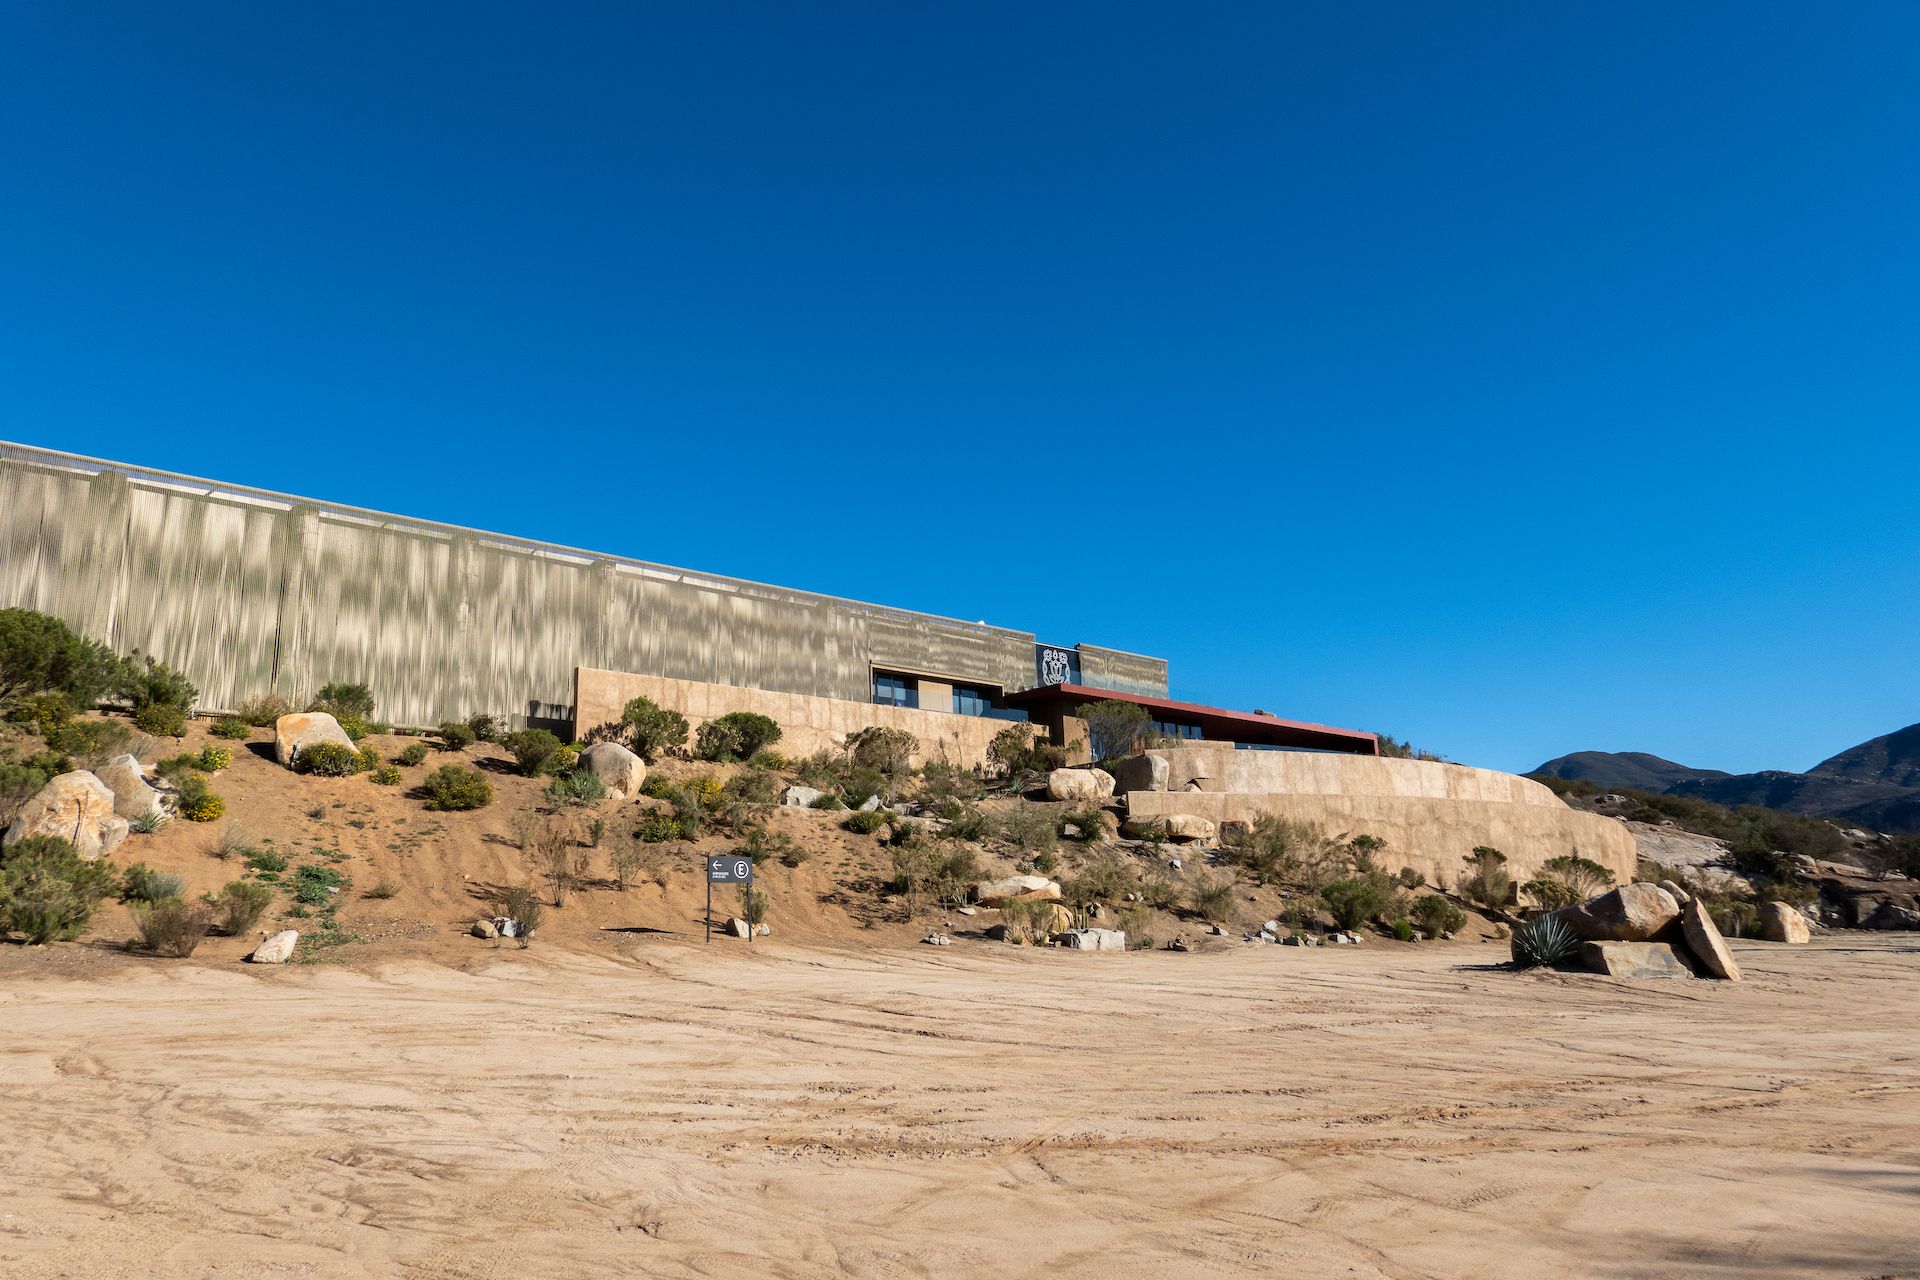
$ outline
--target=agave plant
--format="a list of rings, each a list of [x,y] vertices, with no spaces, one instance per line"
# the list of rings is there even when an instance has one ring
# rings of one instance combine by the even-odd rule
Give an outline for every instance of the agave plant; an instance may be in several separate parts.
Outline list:
[[[1516,927],[1511,938],[1512,961],[1517,965],[1528,968],[1555,963],[1573,956],[1579,949],[1580,941],[1567,924],[1551,916],[1540,916]]]
[[[129,825],[133,832],[143,834],[151,834],[157,831],[171,820],[171,814],[159,806],[156,806],[130,820]]]

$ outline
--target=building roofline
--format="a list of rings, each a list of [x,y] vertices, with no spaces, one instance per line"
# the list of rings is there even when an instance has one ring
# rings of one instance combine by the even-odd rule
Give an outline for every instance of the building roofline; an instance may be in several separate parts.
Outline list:
[[[1035,633],[893,606],[678,567],[516,535],[370,509],[324,499],[317,499],[0,439],[0,458],[94,474],[108,472],[217,499],[222,497],[289,508],[300,504],[362,521],[416,528],[448,536],[471,537],[529,554],[578,558],[588,563],[603,560],[652,576],[662,576],[694,586],[739,593],[776,593],[902,619],[934,620],[982,634],[997,634],[1035,643]]]
[[[1263,730],[1282,736],[1329,739],[1336,743],[1366,748],[1365,754],[1379,754],[1378,734],[1315,723],[1289,720],[1263,713],[1252,713],[1083,685],[1061,684],[1036,687],[1006,695],[1004,700],[1009,706],[1026,707],[1052,701],[1123,701],[1149,709],[1221,724]]]

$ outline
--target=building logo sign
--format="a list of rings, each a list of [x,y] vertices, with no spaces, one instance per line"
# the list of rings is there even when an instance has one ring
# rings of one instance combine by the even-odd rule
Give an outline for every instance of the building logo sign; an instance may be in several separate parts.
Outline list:
[[[1038,683],[1042,687],[1079,683],[1079,665],[1078,654],[1075,650],[1045,645],[1036,645],[1036,663]]]

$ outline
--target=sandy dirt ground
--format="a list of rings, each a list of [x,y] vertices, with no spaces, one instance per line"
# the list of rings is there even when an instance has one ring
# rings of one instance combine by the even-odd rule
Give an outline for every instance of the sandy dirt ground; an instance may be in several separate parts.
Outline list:
[[[0,980],[0,1273],[9,1277],[1132,1276],[1906,1276],[1920,1274],[1920,947],[1911,938],[1833,938],[1800,949],[1736,943],[1747,983],[1645,982],[1498,971],[1492,946],[1100,956],[963,946],[856,952],[777,945],[699,947],[640,935],[612,957],[501,948],[462,969],[428,963],[253,970],[185,962],[115,965],[83,980],[12,964]]]

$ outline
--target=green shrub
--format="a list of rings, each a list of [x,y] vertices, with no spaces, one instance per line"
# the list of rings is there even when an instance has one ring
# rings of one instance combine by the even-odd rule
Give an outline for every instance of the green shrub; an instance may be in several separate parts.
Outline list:
[[[746,759],[780,739],[781,731],[777,723],[767,716],[750,712],[733,712],[704,723],[696,736],[696,753],[701,760],[728,761]]]
[[[500,914],[515,922],[517,944],[523,948],[527,946],[531,937],[537,930],[543,914],[544,906],[538,894],[530,887],[514,886],[505,890],[501,896],[498,909]]]
[[[1140,900],[1148,906],[1157,910],[1170,911],[1179,903],[1181,895],[1178,885],[1165,873],[1156,869],[1143,873],[1136,887]]]
[[[213,914],[215,926],[226,936],[238,936],[251,929],[273,900],[273,891],[266,885],[237,880],[224,885],[218,895],[208,895],[205,900]]]
[[[390,880],[383,879],[365,891],[363,897],[374,900],[387,900],[396,896],[399,890],[399,886]]]
[[[0,825],[10,823],[17,810],[43,788],[53,775],[46,770],[24,763],[0,762]]]
[[[1086,843],[1098,843],[1108,838],[1112,833],[1111,816],[1104,810],[1096,807],[1082,810],[1065,812],[1062,816],[1063,823],[1076,827],[1080,833],[1078,839]]]
[[[365,683],[331,682],[322,687],[307,710],[325,712],[340,720],[348,718],[370,721],[375,713],[375,700],[369,686]]]
[[[76,711],[72,698],[64,692],[55,690],[41,693],[16,693],[6,699],[0,707],[9,721],[33,729],[46,738],[74,720]]]
[[[1458,931],[1466,922],[1466,914],[1456,904],[1439,894],[1427,894],[1414,901],[1412,908],[1413,917],[1421,929],[1431,937],[1438,938],[1444,934]]]
[[[95,769],[116,757],[130,752],[133,746],[134,733],[124,724],[111,720],[73,720],[43,732],[49,748],[69,757],[82,769]]]
[[[645,843],[657,843],[683,839],[682,823],[671,813],[651,812],[644,815],[637,821],[634,832],[635,838]]]
[[[145,834],[154,834],[170,821],[172,815],[162,807],[156,806],[128,820],[130,833]]]
[[[767,913],[768,899],[764,892],[748,887],[743,893],[741,899],[741,915],[750,925],[757,926],[764,922]]]
[[[28,694],[47,692],[64,693],[73,707],[91,707],[113,686],[121,665],[107,646],[79,636],[59,619],[25,608],[0,609],[0,689]]]
[[[1532,967],[1556,963],[1569,958],[1579,951],[1580,941],[1564,922],[1550,916],[1539,916],[1514,928],[1510,941],[1511,956],[1514,963],[1523,967]]]
[[[221,771],[229,767],[233,759],[231,749],[224,746],[209,744],[195,757],[194,768],[209,773]]]
[[[115,691],[126,697],[136,712],[155,706],[176,707],[184,718],[191,710],[198,695],[197,687],[182,673],[157,659],[135,651],[121,664]]]
[[[271,850],[260,850],[254,852],[247,857],[248,866],[257,872],[277,873],[287,870],[288,862],[285,856]]]
[[[1513,882],[1505,867],[1507,859],[1499,850],[1486,846],[1477,846],[1463,860],[1467,871],[1460,885],[1461,895],[1488,908],[1504,908],[1511,899]]]
[[[274,694],[267,694],[244,700],[236,710],[237,717],[251,727],[273,727],[280,718],[292,712],[292,706],[286,699]]]
[[[842,810],[846,807],[842,800],[835,794],[831,792],[823,792],[811,802],[810,807],[817,810],[830,811]]]
[[[211,916],[205,905],[188,903],[176,895],[149,902],[135,902],[130,909],[138,932],[137,945],[146,951],[182,958],[190,956],[207,934],[212,924]]]
[[[1124,905],[1115,912],[1115,924],[1125,935],[1125,942],[1128,950],[1151,950],[1156,944],[1156,938],[1149,932],[1152,922],[1151,911],[1142,903]]]
[[[293,882],[293,895],[298,902],[314,906],[327,904],[345,881],[345,876],[338,869],[318,864],[305,864],[297,869]]]
[[[755,754],[748,762],[751,767],[764,770],[779,771],[789,767],[788,759],[781,753],[768,749],[763,749]]]
[[[493,789],[489,781],[478,771],[455,765],[445,765],[428,776],[422,784],[427,800],[427,808],[434,810],[453,811],[478,809],[493,800]]]
[[[4,850],[4,867],[0,867],[0,927],[21,933],[33,944],[76,939],[85,930],[97,905],[118,892],[119,878],[112,865],[104,861],[88,862],[79,858],[68,841],[55,837],[38,837],[19,841]]]
[[[133,722],[141,731],[152,735],[178,738],[184,735],[189,716],[185,708],[169,704],[155,703],[134,711]]]
[[[237,716],[228,716],[217,719],[209,731],[215,736],[230,740],[241,740],[250,737],[250,727],[247,721]]]
[[[185,880],[180,875],[156,871],[140,863],[134,863],[123,873],[121,894],[125,900],[152,903],[163,899],[180,897],[185,891]]]
[[[212,791],[203,777],[196,773],[183,775],[176,782],[177,811],[180,817],[192,822],[208,822],[216,820],[224,814],[224,800]]]
[[[1614,881],[1613,873],[1599,863],[1574,854],[1545,860],[1539,875],[1521,886],[1543,908],[1553,910],[1583,903],[1610,887]]]
[[[1269,814],[1261,814],[1245,829],[1231,828],[1222,842],[1221,860],[1243,868],[1251,878],[1262,884],[1299,886],[1314,892],[1333,877],[1339,860],[1334,845],[1322,827],[1310,822],[1290,820]]]
[[[1061,885],[1066,900],[1079,906],[1119,902],[1134,888],[1135,880],[1131,870],[1111,848],[1101,848],[1091,853],[1081,861],[1078,874]]]
[[[494,716],[480,712],[470,717],[465,726],[471,731],[474,741],[489,743],[495,742],[500,738],[502,730],[501,722]]]
[[[1079,705],[1073,714],[1087,723],[1092,754],[1096,761],[1117,759],[1134,754],[1152,719],[1147,710],[1138,704],[1120,701],[1105,701]]]
[[[1390,928],[1393,935],[1397,940],[1404,942],[1412,942],[1415,937],[1415,930],[1411,921],[1403,917],[1394,920],[1391,924]]]
[[[333,742],[318,742],[301,749],[294,759],[295,772],[328,777],[348,776],[363,770],[366,765],[356,749]]]
[[[416,766],[424,762],[428,754],[428,747],[422,743],[416,742],[410,744],[393,757],[394,763],[404,766]]]
[[[564,746],[554,734],[544,729],[530,728],[508,735],[504,740],[504,745],[513,756],[523,774],[530,777],[549,771],[558,764]]]
[[[554,776],[549,783],[546,793],[548,803],[555,806],[571,804],[594,804],[604,800],[608,793],[605,783],[599,776],[582,768],[571,773]]]
[[[845,745],[849,760],[854,767],[874,769],[891,778],[903,776],[909,770],[911,757],[918,749],[918,740],[914,735],[904,730],[875,726],[870,726],[846,737]]]
[[[477,739],[475,732],[468,724],[457,722],[448,722],[440,725],[437,732],[444,749],[451,751],[462,751],[474,744]]]
[[[1058,821],[1051,810],[1023,805],[1002,816],[999,823],[999,836],[1028,853],[1039,853],[1053,850],[1057,845],[1059,832]]]
[[[1195,914],[1210,922],[1223,922],[1229,919],[1234,908],[1233,882],[1224,878],[1204,877],[1195,882],[1189,890],[1189,904]]]
[[[881,810],[858,810],[850,813],[841,825],[844,829],[857,834],[872,835],[888,824],[888,816]]]
[[[390,765],[383,765],[371,771],[370,780],[373,784],[385,786],[397,785],[403,781],[404,775],[398,767]]]
[[[623,710],[621,720],[622,735],[627,745],[646,762],[653,763],[686,743],[689,730],[688,721],[680,713],[662,708],[646,697],[636,697],[628,702]]]
[[[361,771],[377,769],[383,765],[384,760],[377,748],[369,745],[359,749],[357,754]]]
[[[1320,896],[1339,928],[1351,931],[1363,926],[1385,906],[1386,896],[1379,885],[1370,880],[1357,878],[1344,878],[1332,881],[1322,888]]]

